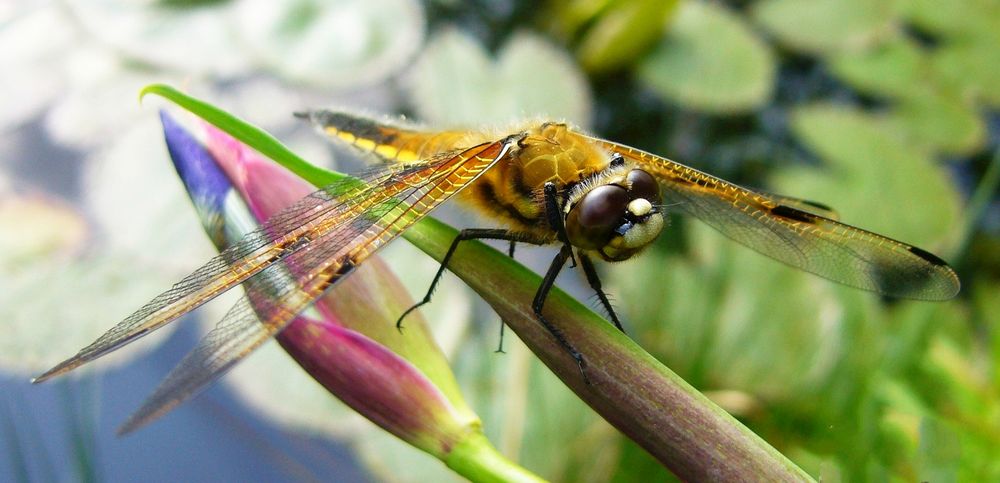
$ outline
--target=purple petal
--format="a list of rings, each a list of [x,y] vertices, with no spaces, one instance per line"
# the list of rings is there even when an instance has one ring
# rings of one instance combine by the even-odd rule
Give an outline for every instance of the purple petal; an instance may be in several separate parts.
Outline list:
[[[165,111],[161,111],[160,115],[167,147],[175,167],[193,201],[198,204],[212,211],[222,213],[223,203],[227,193],[232,186],[229,180],[219,167],[210,153],[184,127],[179,124]]]

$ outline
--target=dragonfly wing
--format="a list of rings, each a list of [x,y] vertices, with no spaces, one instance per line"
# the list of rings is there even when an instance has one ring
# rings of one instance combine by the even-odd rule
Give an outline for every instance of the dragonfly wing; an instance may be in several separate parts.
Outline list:
[[[153,420],[179,404],[219,377],[288,324],[292,319],[377,250],[395,238],[411,225],[473,181],[507,153],[513,141],[505,140],[481,145],[442,159],[403,168],[388,166],[378,171],[391,170],[392,175],[380,177],[383,181],[355,194],[367,200],[357,205],[350,215],[341,216],[321,237],[249,278],[244,284],[247,294],[170,374],[147,401],[120,429],[120,433],[127,433]]]
[[[953,297],[959,291],[959,280],[954,271],[941,259],[919,248],[818,215],[829,210],[822,206],[808,209],[800,205],[801,200],[763,194],[751,191],[689,167],[643,151],[601,139],[587,137],[592,141],[635,162],[660,180],[664,187],[663,196],[684,212],[700,219],[725,235],[765,255],[792,266],[853,287],[873,291],[893,297],[930,300],[944,300]]]
[[[160,328],[242,282],[270,265],[292,253],[303,245],[302,241],[315,238],[340,218],[350,215],[359,201],[342,201],[361,199],[354,196],[374,185],[378,185],[393,175],[391,170],[385,169],[362,180],[348,179],[315,192],[278,213],[256,230],[248,234],[166,291],[156,297],[71,357],[34,379],[37,383],[69,371],[126,345]]]
[[[244,283],[247,294],[229,310],[223,318],[171,372],[144,403],[117,431],[121,435],[131,432],[149,423],[196,394],[210,383],[224,374],[241,360],[279,331],[286,323],[286,316],[278,316],[279,311],[286,310],[290,313],[298,308],[307,306],[313,298],[311,293],[295,284],[283,263],[277,263],[270,266]],[[336,274],[339,279],[349,273],[350,267]]]

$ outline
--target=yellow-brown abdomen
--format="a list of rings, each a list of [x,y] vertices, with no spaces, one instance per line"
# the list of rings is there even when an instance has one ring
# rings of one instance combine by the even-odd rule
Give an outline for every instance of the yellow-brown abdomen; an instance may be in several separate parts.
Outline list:
[[[325,134],[354,147],[365,154],[375,154],[384,161],[406,163],[429,159],[438,154],[470,146],[476,144],[465,131],[449,131],[427,132],[380,122],[364,117],[338,112],[320,111],[311,113],[312,121],[322,127]]]

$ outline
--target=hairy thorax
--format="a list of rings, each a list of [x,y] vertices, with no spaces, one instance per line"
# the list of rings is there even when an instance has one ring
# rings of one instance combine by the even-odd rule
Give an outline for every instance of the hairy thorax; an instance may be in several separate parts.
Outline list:
[[[561,194],[567,186],[581,182],[608,165],[609,156],[597,146],[567,135],[566,124],[545,123],[520,131],[515,129],[510,133],[527,132],[526,136],[506,159],[487,172],[471,186],[460,194],[460,200],[502,220],[512,229],[552,237],[553,232],[546,222],[542,191],[546,183],[553,182]]]

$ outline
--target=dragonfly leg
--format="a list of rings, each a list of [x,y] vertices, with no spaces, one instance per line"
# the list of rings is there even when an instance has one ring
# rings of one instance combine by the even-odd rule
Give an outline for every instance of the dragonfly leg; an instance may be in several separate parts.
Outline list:
[[[592,261],[586,254],[577,252],[577,255],[588,282],[592,289],[594,290],[615,326],[623,333],[625,332],[606,294],[602,289],[601,282],[595,267]]]
[[[572,247],[565,244],[553,260],[535,296],[532,306],[534,313],[542,324],[577,363],[585,383],[589,386],[590,382],[585,370],[585,363],[582,354],[568,342],[561,330],[551,324],[542,313],[544,303],[559,273],[567,260],[572,257]]]
[[[570,246],[568,235],[565,228],[563,217],[557,197],[558,189],[553,182],[547,182],[544,186],[544,193],[545,213],[546,219],[550,227],[556,231],[559,241],[566,246]],[[570,257],[572,269],[576,267],[576,261],[571,252]]]
[[[510,242],[513,247],[514,242],[519,242],[540,245],[547,244],[551,241],[537,238],[528,233],[518,232],[502,229],[463,229],[452,242],[439,267],[424,298],[406,310],[398,319],[396,325],[398,330],[402,331],[402,322],[409,314],[418,308],[429,303],[436,288],[451,258],[462,241],[481,239],[506,240]]]
[[[501,319],[500,328],[500,335],[498,349],[493,352],[502,354],[506,352],[503,349],[503,341],[505,330],[505,323]]]

